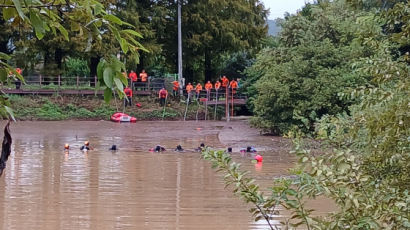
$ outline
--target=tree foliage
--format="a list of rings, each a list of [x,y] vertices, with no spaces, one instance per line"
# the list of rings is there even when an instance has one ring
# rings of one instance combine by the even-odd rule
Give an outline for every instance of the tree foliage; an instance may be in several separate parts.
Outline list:
[[[335,71],[335,78],[320,78],[319,70],[315,75],[315,87],[304,89],[314,95],[316,88],[320,88],[321,94],[330,89],[339,100],[348,101],[351,105],[342,110],[324,113],[316,123],[309,128],[314,129],[314,136],[319,140],[312,150],[309,143],[300,140],[301,132],[288,132],[288,136],[295,137],[295,146],[292,152],[297,155],[298,165],[289,172],[294,175],[288,178],[275,180],[270,195],[260,194],[261,198],[255,203],[251,197],[242,196],[247,201],[263,207],[266,211],[281,205],[292,213],[283,223],[288,229],[303,226],[308,229],[410,229],[410,138],[410,81],[409,55],[407,51],[410,39],[408,31],[410,2],[392,1],[381,6],[375,0],[371,6],[370,1],[321,1],[317,6],[308,6],[299,15],[288,18],[288,23],[296,23],[291,31],[287,31],[288,25],[283,26],[285,34],[289,33],[297,36],[287,36],[288,46],[283,44],[276,48],[263,51],[253,68],[257,79],[256,88],[260,95],[254,103],[265,103],[264,111],[255,104],[259,121],[268,123],[269,128],[279,123],[271,117],[286,115],[280,110],[274,110],[276,106],[285,106],[284,98],[289,98],[287,116],[314,124],[314,119],[300,113],[296,117],[294,110],[305,107],[314,110],[318,96],[310,98],[300,90],[297,97],[293,97],[298,81],[304,82],[297,87],[306,85],[306,75],[297,75],[294,67],[301,68],[309,76],[310,70],[325,66],[327,73]],[[343,26],[350,34],[338,30],[330,31],[323,41],[306,40],[306,36],[318,37],[320,35],[308,22],[313,19],[317,20],[349,14],[340,9],[354,9],[354,23],[348,23]],[[202,154],[209,159],[230,178],[236,175],[246,175],[236,167],[232,172],[230,165],[235,165],[226,153],[209,151]],[[304,202],[326,196],[337,206],[334,212],[320,216],[314,215]],[[339,90],[328,85],[335,84],[341,86],[338,82],[338,75],[358,79],[348,90]],[[343,53],[348,61],[337,58],[337,54],[327,53],[329,59],[321,58],[319,54],[338,47],[340,51],[352,45],[356,48]],[[299,25],[309,25],[309,30],[294,30]],[[237,185],[242,183],[242,177],[248,184],[250,178],[242,176],[236,181]],[[271,88],[271,92],[257,85],[263,83]],[[343,46],[339,44],[343,37],[349,38]],[[248,194],[252,189],[242,189],[240,194]],[[300,56],[292,56],[286,55],[296,50]],[[349,63],[341,72],[337,72],[345,62]],[[339,45],[335,46],[329,34],[335,38]],[[287,120],[281,130],[289,130]],[[307,52],[311,54],[309,62],[305,62]],[[317,153],[317,143],[321,148],[321,153]],[[306,63],[310,64],[317,68],[307,68]],[[335,103],[330,100],[326,100],[321,103]],[[307,98],[302,105],[297,103]],[[364,7],[361,2],[370,3]],[[280,97],[277,92],[287,95]],[[339,24],[344,24],[344,20],[339,20]],[[268,79],[274,83],[269,85]],[[332,60],[336,60],[331,67]]]
[[[361,41],[357,34],[364,33],[376,33],[381,38],[380,27],[376,21],[372,20],[372,15],[367,12],[354,11],[352,8],[340,1],[333,3],[326,3],[314,5],[308,5],[298,14],[287,18],[283,23],[278,47],[264,49],[258,56],[254,65],[247,69],[250,88],[249,93],[255,114],[254,125],[270,133],[284,133],[296,126],[307,131],[312,130],[314,121],[325,114],[335,114],[346,111],[352,100],[338,98],[338,93],[344,92],[345,88],[353,88],[366,82],[368,77],[352,70],[352,65],[361,58],[368,57],[374,54],[374,50],[367,44]]]
[[[90,50],[93,41],[100,41],[110,33],[124,53],[129,52],[138,57],[138,49],[146,50],[136,39],[141,38],[141,34],[135,31],[132,25],[123,21],[104,9],[107,7],[98,1],[73,1],[69,2],[63,1],[34,1],[6,0],[1,6],[2,14],[4,22],[13,26],[17,26],[21,25],[28,30],[33,32],[38,40],[43,39],[45,35],[50,34],[51,38],[55,38],[61,36],[65,41],[69,41],[69,30],[75,33],[80,37],[85,37],[87,41],[85,51]],[[10,72],[22,80],[23,80],[20,74],[6,62],[10,57],[4,53],[0,53],[0,79],[3,84],[13,79],[8,78]],[[113,68],[105,74],[105,77],[101,84],[107,91],[111,92],[115,89],[122,96],[122,87],[117,84],[111,86],[109,83],[114,81],[120,72],[125,71],[125,68]],[[106,53],[104,57],[106,62],[116,66],[115,58],[111,57],[112,54]],[[8,107],[3,107],[4,103],[2,103],[2,110]],[[106,6],[110,6],[108,2]],[[4,96],[2,101],[5,101]]]

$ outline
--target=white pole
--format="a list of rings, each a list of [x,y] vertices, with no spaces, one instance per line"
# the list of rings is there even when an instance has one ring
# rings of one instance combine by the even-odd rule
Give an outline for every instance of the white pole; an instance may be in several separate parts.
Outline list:
[[[183,86],[182,77],[183,79],[182,70],[182,37],[181,12],[181,8],[182,0],[177,0],[178,8],[178,81],[180,85],[180,95],[182,95],[183,91]]]

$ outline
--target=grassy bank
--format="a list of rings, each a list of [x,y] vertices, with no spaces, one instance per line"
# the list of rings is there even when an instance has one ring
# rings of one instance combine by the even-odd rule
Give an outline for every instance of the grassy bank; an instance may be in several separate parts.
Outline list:
[[[109,120],[111,115],[117,111],[124,112],[135,117],[139,120],[159,120],[163,119],[170,120],[182,120],[184,115],[186,104],[183,102],[175,100],[169,100],[165,109],[159,105],[158,99],[153,97],[142,97],[134,98],[132,107],[124,108],[122,100],[113,100],[110,104],[106,104],[102,99],[94,96],[57,96],[59,95],[45,97],[37,96],[21,96],[11,95],[10,99],[16,119],[21,120],[65,120],[69,119],[80,120]],[[194,102],[189,105],[187,115],[187,120],[195,120],[198,109],[198,119],[204,120],[205,114],[205,107]],[[208,119],[214,119],[214,107],[208,107]],[[218,109],[217,120],[222,117],[223,111],[222,107]],[[134,106],[136,103],[140,103],[141,107]]]

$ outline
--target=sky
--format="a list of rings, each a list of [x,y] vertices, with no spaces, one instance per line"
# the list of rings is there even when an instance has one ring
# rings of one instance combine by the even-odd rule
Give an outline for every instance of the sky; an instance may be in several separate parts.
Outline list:
[[[305,5],[305,2],[313,2],[313,0],[261,0],[264,4],[266,8],[270,8],[270,14],[267,19],[275,19],[279,17],[283,19],[285,12],[290,12],[288,13],[293,14],[295,13]]]

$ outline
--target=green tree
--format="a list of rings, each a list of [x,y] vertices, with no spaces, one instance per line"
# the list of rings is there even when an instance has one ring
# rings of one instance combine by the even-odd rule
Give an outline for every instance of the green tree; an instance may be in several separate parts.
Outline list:
[[[267,11],[259,0],[214,0],[208,1],[196,0],[194,1],[188,1],[183,7],[183,17],[182,19],[184,27],[183,34],[185,69],[184,75],[188,77],[188,81],[197,80],[212,80],[217,73],[216,67],[221,59],[221,55],[232,54],[236,52],[245,51],[251,53],[255,53],[261,48],[261,39],[267,37],[267,30],[266,21]]]
[[[87,37],[87,44],[86,51],[90,47],[94,39],[101,40],[104,35],[112,34],[124,53],[130,52],[137,56],[138,54],[138,49],[144,50],[140,43],[135,40],[140,34],[134,30],[132,25],[124,22],[114,15],[105,10],[105,6],[97,1],[73,1],[69,2],[59,1],[50,1],[42,2],[38,1],[28,2],[17,0],[6,0],[1,6],[3,18],[7,23],[18,24],[32,28],[37,39],[41,40],[45,35],[50,33],[54,35],[61,34],[67,42],[69,39],[69,35],[68,30],[77,32],[83,36]],[[125,70],[124,66],[118,63],[118,60],[107,53],[104,64],[101,65],[103,71],[99,71],[99,76],[101,85],[106,88],[106,99],[109,99],[114,89],[122,96],[123,94],[122,90],[123,86],[127,82],[121,72]],[[11,80],[8,76],[10,71],[17,77],[23,79],[17,71],[5,62],[11,58],[4,53],[0,53],[0,80],[3,84]],[[4,93],[0,101],[2,115],[7,117],[6,112],[10,112]],[[63,27],[63,20],[67,20],[67,23],[71,26]]]
[[[333,3],[326,2],[321,4],[309,5],[301,11],[298,15],[290,16],[283,22],[279,46],[263,50],[258,56],[254,65],[247,69],[248,77],[251,83],[245,84],[250,87],[248,92],[251,97],[251,101],[255,116],[252,122],[255,126],[272,133],[285,133],[294,127],[302,128],[306,131],[313,130],[314,121],[325,114],[336,114],[346,110],[351,103],[350,99],[341,99],[337,94],[343,92],[346,88],[359,86],[368,80],[366,75],[351,71],[352,64],[361,58],[371,56],[374,52],[368,44],[360,42],[356,36],[362,29],[363,25],[370,28],[367,32],[382,36],[380,27],[376,22],[368,20],[373,16],[366,12],[354,11],[351,7],[340,1]]]
[[[225,179],[227,184],[233,184],[236,190],[246,201],[254,204],[256,208],[251,210],[256,218],[263,218],[270,222],[268,213],[280,205],[291,211],[291,215],[282,223],[287,227],[296,228],[302,225],[308,229],[410,229],[410,139],[410,110],[409,83],[410,70],[407,53],[402,53],[403,41],[410,40],[407,25],[410,2],[397,2],[387,9],[378,8],[370,10],[352,5],[354,9],[365,13],[356,19],[358,26],[352,23],[348,25],[353,31],[354,40],[372,50],[372,55],[355,59],[350,70],[354,74],[367,76],[369,80],[346,93],[340,92],[339,96],[347,98],[354,102],[347,112],[331,115],[324,115],[315,126],[315,135],[318,140],[315,145],[315,153],[319,142],[322,154],[314,154],[309,144],[296,137],[294,152],[298,158],[298,165],[289,172],[295,175],[291,178],[275,180],[270,195],[262,194],[259,189],[245,173],[239,170],[237,164],[231,162],[229,154],[206,150],[203,154],[205,158],[210,160],[222,171],[226,173]],[[312,210],[306,208],[306,201],[320,197],[330,198],[337,207],[334,212],[320,216],[312,216]],[[325,2],[328,6],[346,3],[341,0]],[[289,136],[299,137],[300,133],[289,132]],[[394,28],[391,32],[385,28]],[[374,21],[382,22],[379,26]],[[342,13],[335,11],[335,15]],[[286,66],[287,63],[278,63]],[[312,7],[312,12],[317,11]]]

